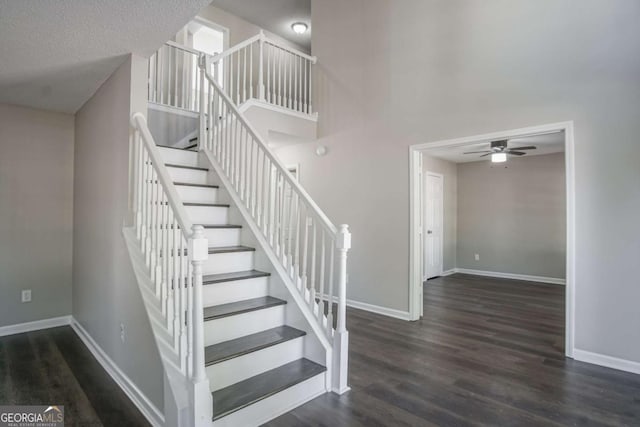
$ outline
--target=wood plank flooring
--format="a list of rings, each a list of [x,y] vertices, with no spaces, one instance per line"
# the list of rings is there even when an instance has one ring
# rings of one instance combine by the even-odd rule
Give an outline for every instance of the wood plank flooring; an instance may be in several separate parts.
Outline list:
[[[348,328],[350,332],[350,383],[352,390],[342,396],[326,394],[266,424],[270,427],[301,426],[631,426],[640,426],[640,376],[564,359],[564,288],[559,286],[457,274],[428,281],[424,288],[424,319],[411,323],[352,309],[348,309]]]
[[[69,326],[1,337],[0,340],[0,405],[46,405],[50,404],[65,405],[65,426],[149,426],[147,421],[96,360]]]
[[[352,309],[348,309],[348,327],[350,331],[350,391],[342,396],[326,394],[268,423],[268,427],[340,426],[640,426],[640,376],[565,359],[563,355],[564,327],[564,287],[461,275],[430,280],[424,287],[424,318],[417,322],[407,322]],[[68,426],[147,426],[147,422],[93,357],[69,326],[0,338],[0,404],[64,404]]]

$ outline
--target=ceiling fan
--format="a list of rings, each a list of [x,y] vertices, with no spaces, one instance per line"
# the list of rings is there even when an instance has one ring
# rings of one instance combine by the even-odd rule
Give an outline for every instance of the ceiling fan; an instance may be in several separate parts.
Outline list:
[[[521,156],[527,154],[521,150],[533,150],[538,147],[533,146],[515,147],[514,149],[508,148],[508,140],[498,140],[496,141],[491,141],[490,149],[481,151],[466,152],[463,154],[478,154],[483,153],[480,157],[491,156],[491,161],[495,163],[504,162],[507,160],[507,155]]]

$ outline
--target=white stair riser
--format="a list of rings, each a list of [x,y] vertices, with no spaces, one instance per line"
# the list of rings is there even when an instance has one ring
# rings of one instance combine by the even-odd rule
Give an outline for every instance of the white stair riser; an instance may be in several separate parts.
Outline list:
[[[193,224],[228,224],[228,212],[229,208],[225,207],[209,206],[185,206],[188,216]]]
[[[205,321],[204,324],[205,346],[219,343],[280,326],[284,325],[285,315],[284,305],[277,306],[253,311],[246,313]]]
[[[174,182],[181,182],[197,184],[208,184],[208,171],[189,169],[181,168],[167,167],[168,171],[171,178]]]
[[[193,151],[172,149],[162,147],[158,147],[162,157],[165,163],[182,165],[195,167],[199,166],[198,159],[198,153]]]
[[[215,188],[205,187],[183,186],[178,185],[176,188],[179,195],[183,203],[186,202],[209,203],[216,203],[218,190]]]
[[[207,374],[210,381],[210,388],[212,392],[221,389],[259,374],[302,358],[303,354],[304,336],[294,339],[250,353],[219,363],[206,367]]]
[[[326,392],[325,385],[326,373],[322,373],[273,395],[226,416],[212,423],[213,427],[257,426],[263,424],[272,419],[289,411]]]
[[[205,307],[210,306],[235,302],[254,298],[263,297],[268,295],[268,289],[269,277],[260,277],[250,279],[225,282],[203,285],[203,299]]]
[[[237,228],[227,229],[205,228],[204,232],[205,236],[208,240],[209,247],[213,247],[236,246],[240,245],[241,241],[241,229]]]
[[[253,267],[254,255],[255,251],[247,251],[243,252],[234,252],[214,254],[209,254],[208,260],[203,263],[203,274],[217,274],[251,270]]]

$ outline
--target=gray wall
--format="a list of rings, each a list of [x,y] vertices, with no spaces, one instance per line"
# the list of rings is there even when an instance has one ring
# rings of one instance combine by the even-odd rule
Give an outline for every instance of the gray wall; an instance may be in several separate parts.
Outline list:
[[[350,251],[348,296],[352,299],[400,310],[408,310],[409,222],[408,145],[568,120],[575,123],[576,213],[576,346],[581,349],[640,362],[640,289],[638,285],[640,250],[640,191],[640,153],[638,112],[640,108],[640,28],[637,24],[640,2],[622,0],[548,1],[533,0],[441,1],[405,0],[312,0],[313,54],[318,56],[315,106],[319,112],[321,143],[330,149],[325,157],[314,156],[315,143],[281,149],[280,154],[292,163],[301,163],[304,184],[333,221],[351,224],[354,248]]]
[[[493,164],[489,161],[458,164],[457,268],[461,268],[559,278],[565,278],[566,252],[566,203],[564,153],[552,154],[509,159],[507,163]],[[474,261],[474,254],[479,254],[479,261]]]
[[[129,118],[132,111],[139,111],[146,106],[144,91],[138,92],[139,87],[145,88],[146,60],[131,56],[100,88],[95,94],[76,114],[75,137],[73,285],[73,315],[108,355],[159,409],[163,409],[163,369],[145,309],[132,268],[122,233],[123,222],[128,215],[129,137]],[[126,336],[124,344],[120,339],[120,323],[125,324]],[[134,88],[132,97],[132,81],[136,82]]]
[[[458,238],[457,225],[458,197],[458,164],[423,154],[423,177],[426,177],[427,172],[437,173],[443,175],[443,199],[444,207],[443,230],[443,270],[446,271],[457,267],[457,242]]]
[[[261,28],[260,27],[213,5],[209,5],[200,10],[198,16],[206,19],[229,29],[229,48],[241,42],[258,34]],[[266,30],[264,30],[267,37],[274,39],[285,45],[299,50],[306,53],[309,50]]]
[[[70,115],[0,104],[0,326],[10,325],[71,314],[72,230],[74,118]],[[32,289],[32,302],[21,304],[21,293],[23,289]]]

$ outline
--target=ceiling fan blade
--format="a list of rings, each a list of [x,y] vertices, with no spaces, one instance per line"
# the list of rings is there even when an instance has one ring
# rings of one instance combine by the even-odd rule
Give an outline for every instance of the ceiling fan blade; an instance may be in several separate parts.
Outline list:
[[[521,156],[526,154],[527,153],[523,152],[509,150],[505,152],[508,153],[506,154]]]
[[[462,154],[473,154],[486,153],[490,153],[493,151],[488,150],[484,150],[482,151],[466,152]]]
[[[481,155],[480,157],[483,157],[488,156],[494,153],[490,152],[489,153]]]
[[[535,146],[526,146],[522,147],[514,147],[511,149],[518,150],[530,150],[537,149],[537,147]]]

